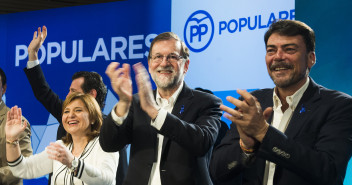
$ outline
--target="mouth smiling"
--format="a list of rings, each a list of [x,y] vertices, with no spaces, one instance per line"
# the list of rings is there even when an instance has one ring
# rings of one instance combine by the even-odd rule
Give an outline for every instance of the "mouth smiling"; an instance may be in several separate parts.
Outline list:
[[[270,70],[276,72],[288,70],[293,69],[293,66],[292,65],[281,63],[283,64],[272,64],[274,65],[270,66]]]
[[[173,73],[173,69],[169,67],[167,68],[157,69],[157,72],[160,74],[172,74]]]
[[[78,121],[74,120],[69,121],[67,122],[69,126],[70,125],[74,125],[78,124]]]
[[[162,70],[157,72],[160,74],[171,74],[172,72],[173,71],[168,71]]]
[[[278,68],[274,68],[273,71],[279,71],[284,70],[288,70],[288,68],[280,67],[276,67]]]

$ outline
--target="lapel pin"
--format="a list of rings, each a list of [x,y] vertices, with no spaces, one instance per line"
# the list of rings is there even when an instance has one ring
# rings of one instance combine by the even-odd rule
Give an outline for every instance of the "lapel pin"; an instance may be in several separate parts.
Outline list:
[[[184,111],[184,105],[182,105],[179,113],[182,114]]]
[[[306,110],[303,104],[302,103],[301,111],[300,109],[300,114],[305,112]]]

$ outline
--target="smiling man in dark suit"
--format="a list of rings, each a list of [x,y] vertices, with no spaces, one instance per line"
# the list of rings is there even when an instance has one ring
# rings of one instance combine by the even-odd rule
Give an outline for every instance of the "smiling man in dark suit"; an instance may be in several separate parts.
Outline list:
[[[239,100],[228,96],[227,100],[236,106],[235,110],[222,105],[221,109],[227,112],[226,117],[232,121],[231,129],[224,138],[219,146],[215,149],[210,166],[212,177],[224,183],[251,185],[306,185],[310,184],[329,185],[343,185],[347,165],[352,153],[352,99],[349,95],[336,91],[327,89],[315,83],[309,76],[309,72],[315,63],[315,33],[309,26],[299,21],[285,20],[280,20],[273,23],[265,35],[266,54],[265,58],[268,72],[277,87],[273,89],[263,89],[251,93],[241,90],[236,91],[242,96]]]
[[[212,185],[208,169],[212,146],[216,140],[220,124],[220,118],[222,114],[220,108],[221,100],[210,94],[190,89],[183,81],[189,65],[189,51],[185,44],[174,33],[168,32],[157,36],[151,44],[148,60],[149,72],[157,87],[156,91],[152,91],[148,72],[140,62],[134,65],[138,90],[138,94],[132,95],[132,83],[130,75],[130,66],[126,64],[119,68],[119,63],[111,63],[107,68],[106,72],[110,79],[112,87],[119,97],[119,101],[103,124],[100,135],[100,142],[103,149],[108,152],[116,151],[128,144],[131,144],[130,163],[124,185],[130,185]]]

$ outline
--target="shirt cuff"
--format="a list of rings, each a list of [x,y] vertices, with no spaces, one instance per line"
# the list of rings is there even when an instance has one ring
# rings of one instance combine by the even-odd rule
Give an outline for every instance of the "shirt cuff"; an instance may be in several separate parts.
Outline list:
[[[27,64],[27,69],[30,69],[38,65],[39,65],[39,60],[34,60],[36,61],[28,61]]]
[[[116,103],[111,112],[111,114],[112,118],[116,125],[118,126],[122,125],[123,122],[126,118],[129,112],[129,111],[124,115],[121,117],[117,116],[115,112],[115,110],[117,105]]]
[[[167,115],[167,111],[166,110],[161,108],[159,111],[157,116],[154,121],[151,121],[151,125],[157,129],[158,130],[160,130],[162,127],[165,121]]]

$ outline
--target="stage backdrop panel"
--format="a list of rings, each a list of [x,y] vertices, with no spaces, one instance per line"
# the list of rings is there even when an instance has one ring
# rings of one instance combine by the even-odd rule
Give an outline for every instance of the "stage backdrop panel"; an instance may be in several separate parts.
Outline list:
[[[352,96],[352,77],[351,73],[352,69],[352,52],[351,48],[352,38],[351,36],[352,22],[350,10],[352,6],[352,1],[346,0],[339,0],[335,1],[323,0],[318,2],[314,1],[296,0],[297,20],[300,20],[306,23],[314,29],[316,34],[316,53],[317,61],[311,72],[311,75],[315,81],[328,88],[338,90],[346,93]],[[350,160],[345,179],[344,185],[352,185],[352,160]]]
[[[274,19],[296,19],[295,0],[282,1],[278,0],[269,0],[264,2],[259,0],[238,1],[226,0],[216,2],[208,0],[173,0],[127,0],[127,1],[36,11],[4,15],[0,15],[0,65],[7,73],[9,86],[5,98],[9,106],[18,105],[22,107],[24,115],[28,118],[32,126],[32,144],[35,152],[41,152],[50,142],[55,140],[58,123],[35,98],[23,71],[27,61],[27,47],[31,40],[34,32],[39,26],[47,25],[49,34],[39,54],[40,62],[48,82],[53,90],[63,99],[66,97],[73,73],[81,70],[95,71],[101,74],[109,90],[104,113],[108,114],[117,100],[117,96],[112,90],[108,79],[104,72],[108,64],[112,61],[133,64],[140,62],[147,66],[147,57],[151,41],[158,34],[170,30],[178,34],[185,42],[190,49],[190,68],[185,80],[191,88],[200,87],[211,90],[223,100],[224,104],[229,105],[225,99],[229,95],[237,97],[235,89],[246,89],[250,91],[261,88],[275,87],[267,73],[265,63],[265,47],[263,37],[265,32]],[[46,184],[46,177],[35,180],[26,181],[25,184]],[[326,77],[322,75],[315,78],[316,82]],[[321,70],[317,67],[312,72]],[[134,93],[137,88],[134,82]],[[320,59],[317,52],[319,65]]]
[[[71,82],[71,76],[78,71],[95,71],[101,74],[109,90],[104,113],[109,113],[117,100],[117,96],[113,92],[108,78],[105,74],[105,70],[108,64],[113,61],[124,63],[134,64],[141,61],[147,67],[147,57],[152,39],[158,34],[171,29],[171,1],[153,0],[146,1],[142,0],[130,0],[126,1],[72,7],[11,14],[0,16],[0,56],[1,66],[6,72],[8,79],[8,88],[6,94],[6,102],[8,106],[18,105],[22,107],[24,116],[28,119],[32,127],[32,145],[35,153],[40,152],[52,141],[56,140],[57,120],[47,112],[43,106],[36,100],[23,70],[26,66],[27,60],[27,47],[32,39],[34,31],[44,25],[48,28],[48,36],[40,50],[39,55],[40,63],[50,87],[64,100],[66,96]],[[48,180],[44,178],[25,182],[33,184],[41,184]],[[133,81],[135,93],[137,89]]]
[[[264,34],[268,28],[275,19],[295,19],[295,11],[294,0],[282,1],[277,0],[263,1],[254,0],[244,1],[223,0],[218,2],[197,0],[190,1],[184,0],[172,1],[172,8],[171,25],[172,31],[181,36],[190,49],[190,65],[185,80],[192,88],[199,87],[211,90],[222,99],[224,104],[233,107],[233,105],[228,103],[225,98],[229,95],[235,97],[239,97],[235,90],[240,89],[245,89],[249,90],[275,87],[267,72],[265,61],[265,53]],[[222,119],[230,125],[230,121],[223,117]]]

